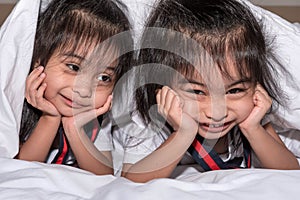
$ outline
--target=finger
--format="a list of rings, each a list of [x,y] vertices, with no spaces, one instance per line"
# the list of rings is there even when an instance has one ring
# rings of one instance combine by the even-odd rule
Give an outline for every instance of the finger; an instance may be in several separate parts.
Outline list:
[[[41,96],[41,90],[44,94],[45,87],[46,85],[42,86],[44,85],[42,83],[45,77],[45,75],[43,72],[37,79],[35,82],[34,81],[30,87],[29,85],[29,88],[26,94],[26,98],[30,101],[32,105],[36,105],[38,104],[37,99],[43,96],[43,93]],[[41,89],[40,91],[40,87],[42,87]]]
[[[161,105],[160,101],[161,102],[162,95],[162,91],[163,90],[159,89],[156,94],[157,109],[160,114],[165,117],[164,112],[164,107],[165,106]]]
[[[101,107],[97,109],[93,109],[82,112],[74,116],[76,124],[76,127],[80,128],[81,127],[85,124],[93,119],[94,119],[100,115],[106,113],[110,108],[112,100],[112,95],[110,95],[107,100],[105,104]]]
[[[25,95],[26,99],[32,102],[34,101],[37,91],[44,79],[46,75],[43,73],[42,72],[40,67],[39,70],[37,70],[31,74],[31,76],[27,78],[26,83],[26,88]]]
[[[35,81],[40,75],[43,71],[44,69],[44,67],[40,66],[36,68],[28,75],[28,76],[26,80],[26,84],[31,85],[33,81]]]
[[[165,101],[164,109],[166,113],[169,113],[170,112],[170,108],[171,110],[173,106],[174,107],[173,103],[176,102],[177,98],[176,97],[177,94],[171,89],[170,88],[166,94]]]
[[[263,88],[258,88],[260,89],[257,89],[254,95],[254,99],[257,100],[254,102],[258,102],[260,101],[264,103],[272,104],[272,99],[268,94]]]
[[[28,78],[34,78],[34,79],[39,76],[40,73],[44,71],[44,67],[43,66],[39,66],[39,67],[34,68],[30,74],[29,73]]]
[[[112,103],[112,98],[113,98],[111,94],[110,96],[108,96],[107,100],[104,105],[96,110],[96,115],[98,116],[103,114],[109,111],[111,107]]]
[[[268,92],[260,85],[262,84],[257,84],[256,89],[256,91],[258,91],[264,95],[265,97],[270,98]]]
[[[97,116],[97,114],[95,110],[94,109],[92,110],[86,111],[74,116],[75,122],[76,127],[79,128],[80,128],[85,124],[93,119],[95,119]]]
[[[253,101],[256,108],[260,108],[255,110],[258,112],[259,112],[258,114],[257,112],[257,116],[262,118],[270,108],[272,103],[273,102],[269,99],[265,99],[267,98],[259,91],[256,91],[256,92],[253,98]],[[261,114],[259,114],[260,112]]]
[[[39,73],[40,75],[39,70],[35,69],[27,76],[25,84],[25,96],[28,102],[30,101],[30,96],[29,96],[32,83],[39,75]]]
[[[174,97],[172,104],[173,102],[173,105],[181,109],[183,108],[184,103],[180,96],[177,94],[176,93],[175,99]]]
[[[46,74],[42,72],[36,79],[32,81],[30,86],[29,91],[36,90],[40,87],[46,76]]]
[[[183,106],[183,102],[182,104],[180,97],[178,95],[174,95],[172,100],[171,105],[168,112],[168,115],[170,115],[170,117],[176,118],[182,115],[183,109],[182,111]]]
[[[42,109],[40,108],[43,107],[44,101],[44,93],[46,89],[47,85],[46,83],[43,83],[38,89],[36,93],[36,95],[34,99],[35,99],[36,106],[38,109]]]
[[[166,96],[169,90],[169,87],[165,86],[163,86],[163,88],[161,90],[161,95],[160,102],[156,102],[159,104],[163,106],[164,108],[165,104]]]
[[[165,106],[165,102],[166,94],[168,90],[168,88],[164,87],[163,87],[160,92],[159,99],[159,101],[157,101],[158,112],[164,117],[166,118]]]
[[[156,102],[159,103],[161,98],[161,89],[159,89],[158,91],[157,89],[156,96]]]

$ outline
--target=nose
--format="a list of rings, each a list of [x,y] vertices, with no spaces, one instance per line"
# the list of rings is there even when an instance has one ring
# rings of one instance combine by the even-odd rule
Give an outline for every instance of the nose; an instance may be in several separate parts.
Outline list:
[[[73,88],[73,92],[78,95],[82,98],[90,98],[92,97],[93,89],[91,81],[87,80],[89,79],[85,80],[81,79],[77,79],[74,84]]]
[[[207,107],[204,112],[205,112],[205,116],[209,119],[210,119],[216,122],[219,122],[225,119],[228,115],[228,109],[226,104],[225,99],[215,99],[211,101],[211,102]]]
[[[92,94],[91,90],[87,89],[89,88],[84,87],[80,87],[80,88],[77,87],[73,89],[74,93],[78,94],[81,98],[91,98]]]

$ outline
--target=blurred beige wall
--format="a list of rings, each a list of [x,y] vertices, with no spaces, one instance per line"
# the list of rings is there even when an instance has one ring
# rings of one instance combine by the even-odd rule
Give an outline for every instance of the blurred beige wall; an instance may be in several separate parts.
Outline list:
[[[280,16],[288,20],[288,21],[295,22],[299,22],[300,24],[300,6],[260,6],[266,9],[271,11],[271,12],[275,13]]]
[[[3,22],[4,22],[6,18],[9,14],[13,8],[15,4],[11,4],[5,3],[7,4],[1,3],[0,6],[0,26],[1,26]]]

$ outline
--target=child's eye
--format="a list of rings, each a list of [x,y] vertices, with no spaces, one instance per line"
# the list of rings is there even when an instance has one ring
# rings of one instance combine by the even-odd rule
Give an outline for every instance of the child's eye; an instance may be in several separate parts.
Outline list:
[[[229,90],[225,93],[228,94],[235,94],[240,93],[245,91],[245,89],[239,88],[234,88]]]
[[[198,95],[204,95],[205,94],[204,91],[200,90],[194,90],[190,89],[192,90],[186,90],[186,92]]]
[[[74,64],[67,64],[67,67],[73,71],[78,72],[80,69],[80,67]]]
[[[107,74],[101,74],[96,78],[100,81],[105,82],[111,82],[112,80],[111,76]]]

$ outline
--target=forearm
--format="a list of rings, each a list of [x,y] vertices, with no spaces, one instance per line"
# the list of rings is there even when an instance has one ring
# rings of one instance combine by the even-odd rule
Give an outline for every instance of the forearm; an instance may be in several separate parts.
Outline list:
[[[61,119],[60,117],[56,117],[46,116],[43,115],[39,120],[36,127],[30,135],[26,142],[21,145],[20,146],[19,152],[16,158],[19,159],[31,161],[36,161],[45,162],[52,144],[57,132]]]
[[[91,172],[98,175],[113,174],[112,160],[111,156],[111,152],[108,151],[104,152],[99,151],[90,140],[82,129],[78,132],[73,129],[68,129],[67,127],[66,134],[67,132],[67,137],[78,164],[80,168]]]
[[[245,134],[253,150],[261,163],[262,167],[266,168],[277,169],[299,169],[299,164],[296,158],[286,147],[282,142],[276,133],[272,130],[268,131],[262,126],[255,131],[250,134]]]
[[[77,153],[74,153],[80,168],[91,172],[97,175],[104,175],[113,174],[113,168],[112,163],[111,152],[109,151],[105,152],[101,152],[97,150],[96,151],[98,152],[93,153],[89,152],[86,148],[82,147],[84,148],[75,148],[78,149],[74,151]]]
[[[155,151],[145,158],[133,165],[128,168],[124,168],[122,175],[123,176],[133,181],[138,182],[146,182],[153,179],[158,178],[165,178],[169,177],[194,139],[194,135],[190,134],[191,135],[186,135],[181,133],[175,132]]]

